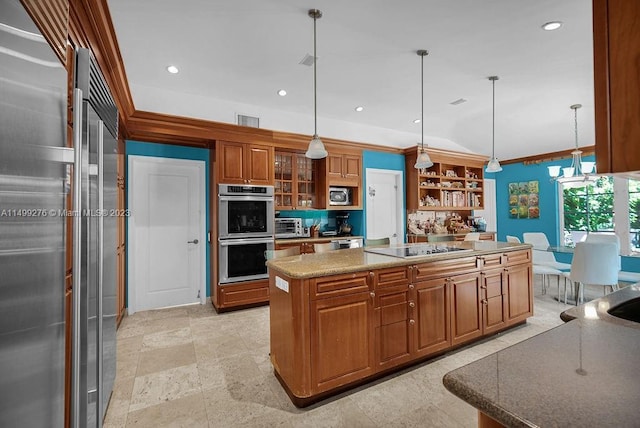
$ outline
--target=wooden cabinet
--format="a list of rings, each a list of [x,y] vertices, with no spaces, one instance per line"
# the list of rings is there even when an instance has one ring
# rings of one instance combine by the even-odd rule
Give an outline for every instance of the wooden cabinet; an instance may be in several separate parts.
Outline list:
[[[507,321],[510,325],[518,323],[533,315],[533,296],[532,267],[530,263],[522,263],[508,267],[504,270],[507,304],[506,302]]]
[[[369,273],[375,290],[375,337],[376,355],[375,359],[378,369],[395,366],[408,361],[412,358],[412,338],[410,326],[409,311],[416,305],[410,301],[409,294],[410,273],[406,266],[376,270]]]
[[[517,250],[478,256],[468,256],[413,265],[396,266],[352,273],[299,279],[289,277],[276,269],[270,269],[269,291],[270,295],[271,359],[276,375],[295,404],[303,407],[330,394],[367,379],[433,356],[523,321],[532,314],[531,250]]]
[[[451,341],[452,345],[457,345],[478,338],[484,334],[483,328],[481,282],[481,276],[480,272],[475,272],[470,274],[453,276],[448,278],[451,290]]]
[[[306,241],[300,242],[300,241],[293,243],[289,243],[277,242],[274,248],[278,250],[283,249],[294,247],[300,247],[300,254],[308,254],[315,253],[314,244],[319,243],[328,243],[332,241],[328,239],[324,240],[320,240],[316,239],[312,241]]]
[[[361,168],[362,160],[361,155],[336,153],[329,153],[326,159],[327,165],[327,178],[330,185],[334,185],[359,186],[361,182]]]
[[[218,183],[233,184],[274,185],[273,154],[273,147],[263,145],[218,141],[216,145],[216,160],[218,175]]]
[[[316,188],[316,173],[313,161],[307,157],[302,153],[275,150],[275,154],[274,169],[275,173],[274,194],[275,205],[276,209],[287,210],[315,208],[317,207]]]
[[[483,333],[488,334],[503,329],[507,324],[507,297],[503,279],[503,268],[498,268],[490,270],[483,271],[481,277],[481,292]]]
[[[407,210],[437,210],[460,211],[465,219],[473,209],[482,209],[484,205],[483,182],[483,166],[487,159],[483,156],[439,150],[429,148],[428,152],[434,164],[430,168],[415,170],[414,165],[418,154],[416,149],[405,152],[405,157],[407,176],[406,186],[407,192]]]
[[[362,151],[347,151],[327,145],[328,156],[318,162],[318,181],[317,194],[318,208],[337,210],[362,209]],[[331,205],[329,199],[329,188],[333,186],[338,187],[345,187],[349,190],[351,197],[351,205],[346,206],[342,205],[338,206]]]
[[[214,292],[218,295],[212,297],[212,302],[217,312],[224,312],[229,310],[260,305],[265,305],[269,303],[269,284],[268,280],[259,280],[257,281],[249,281],[231,285],[221,285],[217,286]]]
[[[434,354],[447,349],[451,347],[450,309],[450,286],[445,277],[418,282],[412,285],[413,291],[413,297],[410,303],[411,318],[410,323],[413,330],[414,345],[412,351],[416,357],[420,357]]]
[[[593,0],[594,62],[594,77],[596,157],[598,173],[614,173],[640,170],[640,96],[640,24],[640,2],[620,0]]]
[[[310,302],[311,365],[315,368],[311,372],[313,386],[317,393],[341,386],[367,376],[374,372],[374,315],[373,306],[375,294],[370,287],[367,272],[354,274],[340,275],[311,281],[311,287],[316,298]]]

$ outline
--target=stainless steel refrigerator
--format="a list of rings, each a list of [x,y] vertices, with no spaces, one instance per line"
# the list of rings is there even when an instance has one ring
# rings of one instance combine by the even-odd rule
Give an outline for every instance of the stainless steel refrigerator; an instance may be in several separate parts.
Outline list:
[[[65,240],[67,215],[80,214],[73,217],[74,262],[73,309],[72,419],[75,426],[99,426],[109,398],[115,373],[115,314],[116,310],[115,263],[115,219],[108,210],[115,209],[117,112],[104,82],[90,65],[84,68],[102,82],[102,89],[87,88],[85,96],[76,90],[74,149],[66,149],[67,95],[67,73],[18,0],[0,0],[0,427],[60,427],[64,425],[65,359],[65,253],[70,243]],[[74,212],[65,212],[66,200],[73,189]],[[98,121],[95,111],[99,111],[103,121]],[[81,207],[95,211],[81,211]]]

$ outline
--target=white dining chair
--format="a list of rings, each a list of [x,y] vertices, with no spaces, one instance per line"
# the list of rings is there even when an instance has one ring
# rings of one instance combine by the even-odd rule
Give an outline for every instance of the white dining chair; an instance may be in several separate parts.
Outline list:
[[[292,256],[296,255],[300,255],[300,246],[295,246],[297,247],[292,247],[283,249],[275,250],[265,250],[265,259],[269,260],[284,257]]]
[[[640,273],[634,272],[622,271],[622,266],[620,252],[620,241],[617,235],[608,233],[590,233],[586,235],[585,242],[599,242],[612,243],[616,245],[618,254],[618,281],[635,283],[640,282]]]
[[[506,235],[506,241],[512,243],[521,243],[520,239],[518,237],[509,235]]]
[[[597,242],[578,242],[575,247],[570,272],[564,274],[573,282],[578,284],[577,303],[582,303],[584,300],[584,285],[595,285],[602,286],[605,294],[608,286],[614,291],[618,289],[618,254],[616,245],[613,243]],[[567,299],[566,285],[565,287],[565,304]]]
[[[336,250],[340,247],[337,241],[331,241],[333,242],[323,243],[315,243],[314,246],[314,252],[317,253],[322,253],[330,251]]]
[[[464,238],[464,241],[479,241],[480,239],[480,233],[478,232],[470,232],[466,234]]]
[[[547,250],[550,245],[545,233],[539,232],[524,232],[523,235],[523,242],[533,245],[534,249]]]

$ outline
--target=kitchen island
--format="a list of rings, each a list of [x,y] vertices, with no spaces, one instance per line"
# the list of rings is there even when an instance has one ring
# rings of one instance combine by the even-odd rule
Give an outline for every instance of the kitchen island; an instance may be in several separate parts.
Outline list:
[[[446,374],[442,382],[448,390],[479,410],[479,427],[596,426],[637,427],[640,398],[640,367],[637,356],[640,345],[640,324],[613,316],[607,311],[632,299],[640,298],[640,286],[634,285],[563,313],[562,319],[569,322]]]
[[[531,245],[486,241],[438,244],[437,251],[427,251],[433,244],[409,244],[402,247],[399,255],[393,256],[394,247],[375,247],[347,249],[318,254],[307,254],[268,261],[270,298],[270,354],[275,374],[296,406],[302,407],[343,390],[443,353],[462,345],[526,321],[533,312]]]

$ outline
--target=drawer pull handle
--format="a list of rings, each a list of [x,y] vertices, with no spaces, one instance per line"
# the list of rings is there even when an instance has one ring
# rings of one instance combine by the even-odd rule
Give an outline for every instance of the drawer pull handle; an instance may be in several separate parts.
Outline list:
[[[413,284],[409,284],[409,289],[413,290],[415,287]]]
[[[414,325],[415,324],[415,320],[411,319],[410,318],[409,323],[410,325]]]
[[[409,307],[413,308],[415,307],[415,303],[413,302],[409,302]]]

